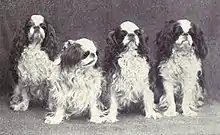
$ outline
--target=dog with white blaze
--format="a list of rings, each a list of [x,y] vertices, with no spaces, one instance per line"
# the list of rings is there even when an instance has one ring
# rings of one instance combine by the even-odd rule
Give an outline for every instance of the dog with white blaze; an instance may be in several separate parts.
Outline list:
[[[161,117],[161,115],[155,112],[153,108],[154,102],[154,94],[150,86],[150,78],[149,76],[150,68],[147,45],[146,43],[148,38],[144,33],[143,29],[140,29],[137,25],[130,21],[125,21],[119,25],[116,29],[109,33],[107,40],[108,45],[110,45],[106,48],[105,55],[104,68],[105,74],[107,81],[107,88],[111,95],[111,99],[110,104],[109,113],[106,117],[106,122],[115,122],[119,120],[117,118],[118,110],[122,110],[131,107],[131,104],[137,104],[141,103],[144,104],[144,109],[146,118],[151,118],[156,119]]]
[[[102,92],[102,85],[104,81],[104,77],[103,77],[101,68],[98,65],[98,52],[94,42],[86,38],[82,38],[77,40],[69,40],[64,43],[64,47],[59,59],[57,59],[55,63],[57,66],[51,76],[50,80],[51,88],[50,90],[55,101],[56,107],[56,111],[49,114],[45,119],[45,123],[52,124],[57,124],[61,123],[64,118],[74,115],[81,115],[89,111],[90,113],[90,122],[98,123],[102,123],[104,121],[103,116],[104,112],[99,108],[100,102],[99,98]]]
[[[19,32],[18,32],[13,40],[13,45],[10,54],[10,62],[11,66],[10,70],[13,78],[13,87],[14,89],[11,102],[10,101],[11,108],[15,111],[26,111],[29,106],[29,102],[32,100],[39,101],[47,101],[49,109],[52,109],[53,104],[51,99],[49,95],[47,80],[51,74],[54,67],[53,62],[58,56],[61,51],[62,47],[59,43],[59,41],[56,35],[55,30],[51,24],[41,15],[32,15],[25,23]]]
[[[208,52],[207,46],[204,39],[202,30],[197,26],[193,23],[186,19],[176,20],[178,21],[173,20],[166,22],[164,28],[159,32],[157,34],[155,42],[157,49],[157,62],[156,66],[157,70],[157,85],[161,85],[164,93],[162,97],[161,95],[159,106],[166,106],[168,109],[163,114],[168,117],[177,115],[176,105],[179,105],[181,109],[184,116],[192,116],[192,117],[197,115],[196,109],[203,104],[205,93],[206,93],[205,86],[204,72],[202,62],[205,58]]]

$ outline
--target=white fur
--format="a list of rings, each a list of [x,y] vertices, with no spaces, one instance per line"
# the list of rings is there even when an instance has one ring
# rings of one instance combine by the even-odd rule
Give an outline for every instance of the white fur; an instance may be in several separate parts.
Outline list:
[[[178,22],[180,27],[182,28],[183,32],[175,42],[176,45],[181,47],[181,48],[185,46],[183,45],[189,45],[191,48],[191,46],[193,43],[192,37],[188,34],[188,33],[190,29],[191,28],[192,28],[191,22],[188,20],[179,20],[176,22]],[[187,42],[186,44],[182,44],[185,42]],[[182,35],[185,34],[187,34],[187,37],[186,35]]]
[[[45,123],[52,124],[59,124],[66,116],[77,115],[81,114],[89,109],[90,113],[90,122],[100,123],[104,121],[104,119],[100,117],[105,113],[98,108],[99,98],[101,94],[102,90],[102,84],[104,80],[102,74],[101,69],[94,69],[95,62],[88,64],[90,65],[84,66],[83,60],[87,59],[87,57],[80,62],[73,67],[72,67],[70,71],[66,69],[61,70],[61,67],[57,63],[53,64],[58,66],[54,69],[52,74],[49,80],[52,86],[50,90],[56,103],[56,111],[50,115],[45,118]],[[83,38],[79,40],[74,41],[69,39],[70,44],[76,43],[80,44],[84,51],[89,51],[96,55],[96,48],[94,44],[91,40]],[[97,61],[97,55],[89,60]],[[68,112],[69,114],[65,113]],[[59,61],[61,60],[56,60]],[[67,47],[68,50],[68,46]]]
[[[44,84],[45,84],[47,79],[51,74],[54,67],[53,66],[52,61],[49,60],[48,56],[45,52],[40,49],[40,44],[34,45],[36,44],[30,44],[29,46],[25,48],[22,54],[18,64],[18,70],[19,80],[18,84],[15,88],[13,97],[14,99],[12,100],[18,100],[16,99],[20,96],[22,97],[22,101],[19,103],[15,101],[11,101],[16,103],[15,105],[14,103],[10,106],[16,111],[24,111],[28,109],[29,102],[30,98],[30,93],[35,98],[43,100],[45,97],[43,96],[47,93],[47,88],[44,88]]]
[[[124,22],[120,25],[121,29],[121,30],[125,30],[127,33],[128,34],[134,34],[135,36],[135,40],[136,44],[135,46],[137,49],[137,46],[139,43],[140,42],[138,37],[134,32],[134,31],[139,29],[139,27],[135,24],[134,23],[129,21],[126,21]],[[129,43],[130,41],[128,36],[127,34],[124,38],[123,43],[125,45]]]
[[[197,91],[198,79],[197,75],[198,71],[202,71],[201,68],[201,60],[197,59],[193,49],[186,51],[175,51],[175,48],[174,48],[171,56],[168,61],[165,61],[160,64],[160,73],[164,80],[163,82],[165,91],[166,91],[166,98],[169,105],[169,106],[168,110],[164,113],[164,115],[169,116],[173,116],[177,115],[176,108],[174,100],[174,95],[175,93],[176,95],[179,90],[183,95],[183,104],[182,102],[183,115],[189,116],[193,116],[197,115],[197,113],[190,110],[190,105],[192,105],[195,99],[193,94]],[[181,87],[179,85],[180,83]]]
[[[144,102],[145,108],[146,117],[151,117],[156,118],[160,115],[157,115],[154,111],[152,106],[153,104],[153,93],[149,88],[149,80],[148,76],[149,70],[149,66],[145,58],[140,57],[137,52],[136,50],[130,50],[120,55],[122,57],[118,59],[118,63],[121,69],[121,72],[114,75],[113,81],[110,87],[111,91],[112,91],[110,112],[108,115],[107,121],[111,122],[115,122],[119,120],[116,119],[117,113],[117,109],[121,109],[125,107],[129,107],[129,106],[131,102],[135,103]],[[135,43],[131,43],[129,44],[133,44]]]
[[[30,29],[29,34],[28,32],[28,36],[30,39],[33,35],[34,34],[35,38],[39,37],[37,38],[43,38],[41,39],[45,38],[45,32],[44,31],[40,26],[41,23],[44,23],[44,17],[40,15],[33,15],[31,16],[31,20],[34,24]],[[34,26],[35,28],[36,26],[39,27],[39,31],[41,32],[38,33],[34,33]],[[42,43],[42,40],[41,41]]]
[[[189,20],[184,19],[176,21],[179,23],[182,28],[184,33],[187,33],[192,26],[191,27],[191,22]]]

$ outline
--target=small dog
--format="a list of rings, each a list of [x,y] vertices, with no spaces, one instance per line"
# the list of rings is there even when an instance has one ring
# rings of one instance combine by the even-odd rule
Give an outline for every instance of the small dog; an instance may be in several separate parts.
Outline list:
[[[134,23],[129,21],[125,21],[118,27],[114,31],[110,32],[107,41],[109,47],[106,48],[105,57],[104,68],[107,80],[107,90],[111,92],[111,97],[109,113],[106,117],[106,122],[114,122],[118,121],[116,117],[117,115],[117,109],[122,110],[128,108],[126,107],[131,107],[131,104],[138,104],[143,102],[144,104],[146,118],[151,118],[156,119],[161,117],[161,115],[157,113],[153,110],[154,100],[154,94],[150,87],[150,79],[149,77],[150,67],[148,55],[148,51],[146,47],[146,37],[143,30],[141,29]]]
[[[15,111],[26,111],[28,108],[30,100],[36,100],[47,101],[49,96],[47,84],[46,82],[52,71],[53,67],[53,62],[60,52],[62,48],[58,41],[59,41],[56,35],[54,28],[45,19],[42,15],[32,15],[26,22],[24,27],[17,34],[13,41],[13,45],[10,54],[11,72],[14,80],[13,85],[14,90],[10,104],[12,109]],[[52,103],[48,102],[49,108],[52,108]]]
[[[178,105],[178,101],[183,103],[181,105],[184,116],[196,116],[197,112],[193,111],[196,105],[202,105],[204,97],[205,88],[204,86],[205,82],[204,77],[204,72],[202,66],[202,61],[206,56],[208,52],[207,46],[205,43],[202,30],[193,23],[185,19],[175,21],[173,20],[166,23],[163,29],[157,34],[156,38],[155,43],[157,47],[157,64],[156,66],[158,71],[157,78],[157,84],[161,85],[165,91],[165,93],[160,99],[160,105],[165,107],[164,103],[168,104],[168,109],[164,113],[165,116],[177,116],[176,105]]]
[[[82,114],[88,110],[90,111],[90,122],[100,123],[104,121],[102,117],[104,113],[98,108],[99,104],[99,98],[102,92],[102,84],[104,80],[101,69],[97,66],[98,58],[98,52],[94,42],[85,38],[74,41],[75,40],[68,40],[64,45],[63,52],[61,53],[60,60],[55,61],[59,61],[50,79],[51,85],[51,89],[52,95],[55,101],[56,107],[56,111],[50,115],[46,116],[45,123],[52,124],[59,124],[66,116],[77,115]]]

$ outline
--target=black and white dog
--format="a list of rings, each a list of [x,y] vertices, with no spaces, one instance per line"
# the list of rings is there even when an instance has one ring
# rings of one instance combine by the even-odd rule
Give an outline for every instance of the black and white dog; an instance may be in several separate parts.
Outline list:
[[[161,102],[168,104],[168,109],[164,113],[165,116],[173,116],[177,115],[176,108],[176,103],[178,106],[178,101],[183,102],[179,104],[181,104],[183,115],[188,116],[196,116],[198,112],[192,111],[196,104],[201,104],[204,97],[203,93],[205,92],[204,85],[204,74],[202,66],[202,61],[206,56],[208,52],[207,47],[205,43],[202,30],[193,23],[185,19],[175,21],[173,20],[167,22],[162,30],[158,34],[157,32],[155,43],[157,47],[157,64],[156,66],[158,71],[157,76],[157,85],[162,85],[165,93],[161,98]]]
[[[90,122],[100,123],[104,121],[104,118],[101,116],[105,113],[99,108],[100,102],[99,98],[102,93],[102,85],[104,78],[102,74],[102,70],[97,66],[98,58],[98,52],[94,42],[86,38],[82,38],[77,40],[68,40],[64,45],[63,52],[61,53],[60,60],[55,61],[57,66],[52,74],[50,78],[51,88],[52,97],[54,98],[56,106],[56,111],[47,116],[46,115],[45,123],[52,124],[59,124],[65,118],[72,115],[81,115],[89,110],[90,114]]]
[[[48,93],[46,81],[49,76],[50,76],[53,69],[53,62],[60,52],[62,48],[58,42],[58,39],[56,35],[53,27],[47,22],[43,16],[39,15],[32,15],[26,22],[23,28],[18,32],[16,36],[13,40],[13,45],[11,50],[10,57],[12,75],[14,80],[13,85],[14,90],[11,102],[10,101],[11,106],[14,111],[26,111],[28,108],[30,100],[35,100],[35,99],[43,101],[47,101],[48,97]],[[49,108],[53,105],[49,103]]]
[[[134,103],[143,103],[145,112],[147,118],[151,118],[155,119],[160,117],[161,115],[157,113],[153,110],[154,96],[153,92],[150,88],[150,84],[149,77],[150,66],[148,56],[148,52],[145,39],[144,31],[131,21],[126,21],[122,23],[114,31],[110,32],[106,42],[110,45],[106,48],[104,66],[105,73],[107,80],[107,90],[111,93],[111,97],[109,113],[106,118],[107,122],[114,122],[118,121],[116,117],[118,112],[117,110],[125,109]]]

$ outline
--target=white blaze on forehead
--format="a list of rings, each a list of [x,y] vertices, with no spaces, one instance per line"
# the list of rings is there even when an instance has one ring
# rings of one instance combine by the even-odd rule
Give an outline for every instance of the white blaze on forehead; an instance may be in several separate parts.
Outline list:
[[[187,33],[192,26],[191,27],[191,22],[189,20],[183,19],[181,20],[176,21],[179,23],[182,28],[185,34],[186,33]]]
[[[82,49],[85,51],[90,51],[94,53],[98,50],[97,49],[93,41],[90,40],[86,38],[82,38],[75,41],[75,43],[77,43],[81,45],[82,45]]]
[[[121,29],[127,31],[128,33],[132,33],[136,30],[140,28],[135,24],[134,23],[129,21],[126,21],[124,22],[120,25]]]
[[[31,18],[31,20],[36,24],[34,25],[38,26],[42,23],[44,22],[44,17],[40,15],[32,15]]]

